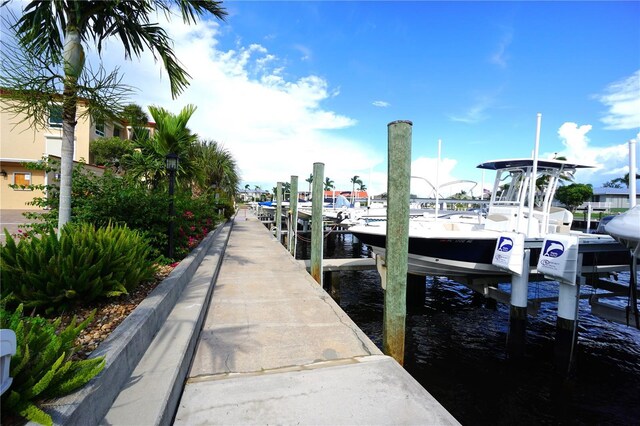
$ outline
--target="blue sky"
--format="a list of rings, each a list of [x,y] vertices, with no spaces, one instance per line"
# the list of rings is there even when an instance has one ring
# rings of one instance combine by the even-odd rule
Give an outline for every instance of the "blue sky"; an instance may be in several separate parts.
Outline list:
[[[597,169],[577,174],[578,181],[598,185],[628,172],[628,140],[639,137],[640,123],[640,2],[513,2],[255,1],[226,1],[227,22],[206,21],[195,27],[186,27],[176,18],[167,26],[179,58],[193,77],[190,88],[174,101],[170,96],[166,75],[150,55],[127,63],[117,43],[111,43],[102,58],[106,68],[119,66],[126,82],[140,89],[130,100],[143,106],[158,105],[176,112],[190,102],[199,107],[189,126],[204,139],[218,140],[235,155],[245,184],[269,189],[297,174],[304,189],[314,162],[325,162],[325,176],[334,180],[338,189],[351,189],[350,178],[358,174],[374,194],[386,191],[387,123],[396,120],[413,121],[412,173],[435,182],[438,139],[442,139],[441,183],[459,179],[482,180],[482,172],[474,167],[487,160],[530,156],[534,147],[537,112],[542,114],[540,156],[565,155],[570,160],[597,165]],[[425,182],[412,181],[412,193],[427,196],[429,192]],[[493,176],[485,176],[485,186],[489,186]]]

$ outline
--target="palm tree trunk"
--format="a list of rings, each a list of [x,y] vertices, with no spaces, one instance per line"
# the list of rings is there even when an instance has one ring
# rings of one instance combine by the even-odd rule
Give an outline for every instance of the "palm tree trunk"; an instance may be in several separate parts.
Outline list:
[[[58,235],[64,226],[71,218],[72,173],[73,169],[74,149],[77,103],[77,81],[84,64],[84,54],[80,37],[76,29],[69,25],[65,34],[64,57],[65,80],[63,95],[63,132],[61,149],[60,182],[60,193],[58,227]]]
[[[60,193],[58,225],[58,233],[60,233],[63,227],[71,219],[71,203],[72,181],[74,150],[74,142],[76,122],[76,113],[77,89],[75,83],[75,79],[69,78],[64,86],[63,99],[63,131],[61,149],[60,182]]]

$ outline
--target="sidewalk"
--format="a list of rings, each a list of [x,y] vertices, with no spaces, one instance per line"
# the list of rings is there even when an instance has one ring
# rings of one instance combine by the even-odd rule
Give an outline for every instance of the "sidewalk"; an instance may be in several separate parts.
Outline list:
[[[19,229],[23,229],[25,228],[24,224],[29,223],[34,221],[24,217],[22,213],[30,211],[42,213],[44,210],[16,210],[2,209],[0,212],[0,244],[4,244],[6,239],[5,234],[5,229],[9,231],[10,235],[14,235],[17,234]]]
[[[456,420],[394,360],[384,355],[327,294],[254,217],[246,218],[239,214],[234,224],[196,351],[175,419],[176,425],[220,424],[457,424]]]

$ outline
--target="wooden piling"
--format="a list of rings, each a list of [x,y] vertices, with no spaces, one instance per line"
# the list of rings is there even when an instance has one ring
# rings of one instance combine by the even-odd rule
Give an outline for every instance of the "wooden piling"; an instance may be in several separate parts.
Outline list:
[[[392,357],[402,365],[404,360],[405,326],[406,316],[406,299],[409,215],[410,189],[409,184],[410,180],[412,121],[395,121],[388,124],[388,171],[387,204],[386,267],[386,287],[384,305],[383,336],[383,352]]]
[[[276,231],[276,237],[278,242],[282,243],[282,214],[281,216],[282,209],[282,182],[277,182],[276,197],[275,221]]]
[[[313,168],[312,199],[312,220],[311,247],[311,274],[318,284],[323,285],[323,271],[322,267],[324,234],[323,229],[323,210],[324,198],[323,194],[324,176],[324,163],[314,163]]]
[[[288,243],[289,243],[288,247],[289,251],[294,258],[296,254],[297,236],[298,207],[298,176],[293,176],[292,174],[291,178],[290,207],[291,211],[290,230],[288,235],[289,237]]]

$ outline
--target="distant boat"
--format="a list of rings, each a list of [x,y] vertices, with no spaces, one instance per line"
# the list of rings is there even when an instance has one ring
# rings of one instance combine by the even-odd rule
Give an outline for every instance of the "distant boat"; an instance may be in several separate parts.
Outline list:
[[[555,234],[568,234],[577,236],[581,245],[590,245],[595,249],[583,254],[583,272],[596,272],[614,270],[629,264],[620,251],[609,252],[605,248],[621,249],[620,244],[609,235],[588,234],[569,230],[574,216],[564,208],[551,206],[561,175],[574,172],[579,168],[591,167],[559,160],[534,160],[530,158],[493,161],[482,163],[477,168],[497,171],[487,215],[484,219],[471,215],[454,216],[449,218],[418,218],[409,220],[408,272],[413,274],[422,275],[466,276],[471,275],[502,275],[506,273],[492,264],[498,238],[506,232],[524,234],[525,248],[531,249],[531,272],[536,272],[535,268],[544,237]],[[370,246],[375,254],[384,258],[386,243],[386,220],[351,227],[350,231],[362,242]],[[537,185],[544,181],[543,188],[538,188],[530,195],[533,175]]]

